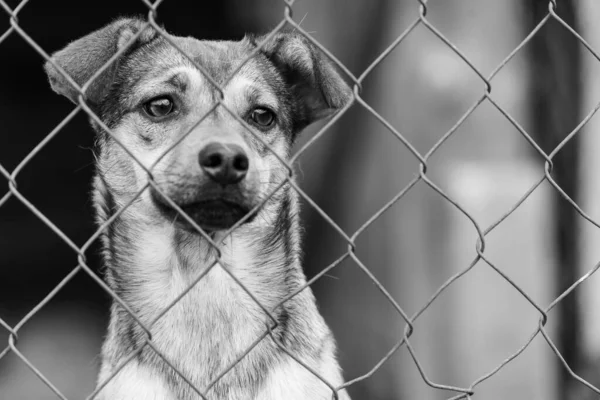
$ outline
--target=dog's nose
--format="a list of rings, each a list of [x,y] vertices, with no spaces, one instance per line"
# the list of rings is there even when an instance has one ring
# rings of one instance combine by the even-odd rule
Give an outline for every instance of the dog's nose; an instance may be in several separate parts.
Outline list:
[[[237,183],[245,177],[249,166],[249,161],[247,156],[243,149],[239,146],[234,144],[210,143],[201,150],[199,154],[199,162],[201,167],[212,180],[222,185],[233,184]]]

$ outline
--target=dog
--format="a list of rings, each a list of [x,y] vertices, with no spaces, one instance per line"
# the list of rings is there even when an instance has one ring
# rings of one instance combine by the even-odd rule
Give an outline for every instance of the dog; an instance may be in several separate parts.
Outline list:
[[[117,301],[113,301],[107,335],[102,347],[97,400],[251,400],[309,400],[332,399],[349,400],[339,367],[333,335],[318,311],[310,286],[300,290],[307,282],[301,264],[298,196],[287,178],[290,172],[284,164],[299,133],[307,126],[340,110],[353,99],[350,88],[334,67],[309,40],[294,31],[266,36],[247,36],[239,41],[206,41],[159,32],[138,18],[121,18],[55,52],[44,66],[53,90],[79,105],[80,93],[56,66],[81,87],[96,74],[85,91],[85,103],[98,118],[89,118],[97,134],[96,173],[93,183],[93,198],[98,226],[107,225],[100,236],[107,284],[151,332],[151,349],[145,329]],[[160,317],[156,317],[192,285],[191,289]],[[98,74],[98,70],[113,57],[113,63]],[[221,243],[217,251],[210,242]]]

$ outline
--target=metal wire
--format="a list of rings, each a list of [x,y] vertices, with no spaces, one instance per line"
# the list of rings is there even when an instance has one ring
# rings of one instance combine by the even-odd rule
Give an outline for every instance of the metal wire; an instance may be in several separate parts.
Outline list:
[[[423,381],[430,387],[449,393],[451,399],[470,399],[475,396],[477,386],[491,378],[528,348],[540,333],[560,362],[573,378],[595,393],[600,394],[600,390],[582,378],[567,364],[545,329],[549,311],[583,282],[590,278],[600,267],[600,262],[546,307],[540,306],[509,276],[485,257],[486,236],[516,211],[545,181],[584,218],[597,227],[600,225],[584,212],[560,187],[552,177],[553,158],[585,125],[600,108],[600,103],[589,112],[581,122],[550,154],[546,154],[520,124],[492,98],[493,79],[534,36],[551,20],[557,21],[585,47],[599,62],[600,56],[578,33],[556,14],[556,1],[548,1],[548,12],[539,23],[487,77],[437,28],[428,19],[427,1],[418,1],[419,11],[412,23],[356,78],[334,55],[299,26],[292,17],[293,0],[283,0],[284,11],[282,20],[245,60],[239,64],[225,81],[229,81],[275,35],[287,26],[303,35],[343,72],[352,84],[354,98],[287,161],[282,158],[234,112],[223,101],[223,88],[207,72],[176,45],[155,21],[161,1],[141,0],[148,10],[147,21],[122,49],[80,87],[57,65],[53,65],[78,92],[78,105],[10,172],[0,164],[0,178],[7,180],[8,191],[0,194],[0,208],[13,196],[22,203],[54,233],[76,253],[77,265],[30,312],[12,327],[0,317],[0,328],[9,333],[7,346],[0,352],[0,359],[12,351],[53,392],[61,399],[67,399],[18,348],[18,332],[81,271],[87,274],[123,308],[131,315],[145,333],[145,344],[125,357],[124,362],[88,396],[92,400],[112,378],[146,347],[151,349],[204,400],[212,387],[263,340],[269,337],[288,355],[331,389],[333,399],[337,399],[339,391],[371,377],[402,347],[406,347]],[[159,188],[151,173],[158,161],[149,167],[144,166],[115,136],[85,102],[85,92],[99,76],[113,64],[135,41],[147,27],[154,29],[202,73],[219,94],[219,98],[209,111],[197,121],[192,128],[160,156],[159,160],[183,140],[217,108],[221,108],[231,115],[275,156],[288,172],[286,177],[253,211],[257,211],[286,184],[294,190],[330,224],[347,243],[347,251],[296,291],[291,293],[271,309],[266,308],[238,278],[220,262],[221,254],[219,245],[253,213],[236,223],[217,244]],[[273,311],[315,282],[343,261],[351,259],[364,273],[393,307],[406,324],[404,331],[395,345],[362,375],[349,380],[336,388],[322,376],[292,354],[271,332],[278,326]],[[465,388],[432,382],[409,339],[416,332],[414,324],[445,290],[472,270],[481,261],[529,302],[539,315],[537,327],[523,344],[511,355]],[[19,191],[17,183],[19,173],[79,112],[84,112],[104,129],[140,166],[147,173],[148,182],[134,197],[101,226],[83,245],[79,246],[57,227]],[[183,291],[148,323],[144,324],[122,299],[86,265],[86,252],[102,233],[146,190],[151,187],[215,249],[217,257],[214,262],[194,279],[193,283]],[[477,232],[474,257],[468,266],[451,277],[411,316],[406,313],[383,285],[355,253],[355,240],[370,226],[417,185],[426,185],[467,218]],[[373,116],[414,155],[419,164],[416,177],[351,235],[340,227],[293,182],[294,171],[291,165],[307,149],[312,146],[352,107],[361,107]],[[420,25],[427,29],[449,48],[480,78],[483,85],[483,93],[456,122],[425,154],[421,154],[404,136],[360,96],[365,78],[401,43]],[[477,108],[486,101],[500,112],[544,159],[544,170],[540,172],[540,177],[510,209],[484,229],[478,223],[460,204],[433,182],[427,174],[429,160],[455,133]],[[161,318],[214,268],[222,268],[258,306],[272,322],[254,342],[204,388],[197,388],[155,346],[152,339],[152,327]],[[34,49],[44,60],[53,62],[45,51],[19,25],[18,14],[30,0],[22,0],[14,10],[1,0],[0,7],[9,17],[10,27],[0,35],[0,45],[8,36],[17,35]]]

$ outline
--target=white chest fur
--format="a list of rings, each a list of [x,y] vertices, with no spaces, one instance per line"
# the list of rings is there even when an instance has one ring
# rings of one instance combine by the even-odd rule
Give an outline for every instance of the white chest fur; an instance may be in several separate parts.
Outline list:
[[[137,231],[130,265],[133,282],[129,282],[136,290],[126,302],[141,312],[139,316],[144,323],[151,325],[152,343],[172,365],[210,399],[231,400],[332,399],[331,389],[309,371],[285,354],[281,355],[271,338],[266,337],[242,359],[238,360],[265,332],[270,319],[263,309],[271,310],[287,293],[284,272],[259,255],[260,246],[235,237],[225,240],[219,263],[212,265],[215,259],[207,256],[206,243],[183,241],[176,242],[172,226]],[[178,383],[173,386],[174,372],[155,356],[154,364],[133,362],[117,375],[102,392],[100,399],[136,400],[140,399],[193,400],[200,399],[186,383],[175,377]],[[306,321],[303,330],[290,334],[303,337],[310,330],[310,342],[323,351],[309,356],[311,366],[334,386],[341,384],[341,377],[334,356],[333,343],[311,297],[305,305],[294,308],[302,315],[299,320]],[[206,389],[219,375],[233,364],[234,369],[218,379],[220,388]],[[157,320],[158,315],[175,301],[174,305]],[[111,373],[107,368],[101,375],[100,380]],[[135,387],[146,387],[137,394]],[[197,282],[198,277],[210,268],[208,272]],[[346,395],[339,393],[339,399],[344,400]],[[237,278],[232,278],[225,268]]]

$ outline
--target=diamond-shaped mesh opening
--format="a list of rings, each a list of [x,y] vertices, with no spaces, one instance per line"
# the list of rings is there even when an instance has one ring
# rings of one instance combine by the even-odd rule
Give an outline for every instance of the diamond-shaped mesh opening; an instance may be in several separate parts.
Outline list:
[[[23,367],[58,398],[93,397],[139,354],[161,360],[167,373],[197,398],[210,399],[213,388],[266,341],[271,340],[288,360],[326,385],[336,399],[345,387],[355,397],[375,398],[376,389],[365,389],[372,381],[400,394],[391,380],[396,367],[421,381],[410,394],[415,397],[469,399],[491,393],[512,375],[529,368],[531,353],[545,350],[544,357],[591,394],[600,391],[571,367],[556,345],[560,324],[548,320],[598,268],[587,266],[583,275],[565,280],[557,293],[549,290],[554,281],[528,266],[552,261],[547,199],[554,196],[580,220],[598,228],[596,220],[585,212],[563,178],[568,164],[559,157],[571,153],[582,128],[593,118],[597,106],[544,144],[530,121],[522,121],[517,102],[495,88],[530,79],[518,73],[519,60],[532,38],[547,34],[550,24],[560,24],[587,56],[600,60],[592,47],[559,16],[556,1],[543,2],[548,11],[502,56],[494,48],[480,55],[471,48],[478,35],[466,35],[451,24],[455,14],[466,20],[477,19],[463,6],[415,0],[406,10],[402,28],[368,64],[356,69],[365,60],[342,63],[336,52],[322,44],[328,42],[297,18],[294,1],[280,2],[277,11],[269,11],[271,35],[290,27],[303,35],[340,69],[354,91],[354,101],[330,120],[319,125],[297,146],[291,160],[286,160],[221,100],[222,88],[253,55],[242,62],[224,82],[218,82],[200,65],[195,65],[218,92],[215,102],[193,127],[201,125],[213,111],[228,113],[271,152],[289,173],[255,209],[259,210],[286,185],[301,198],[313,237],[304,240],[321,255],[309,255],[308,282],[271,307],[262,303],[259,291],[250,290],[243,277],[224,263],[225,239],[243,223],[237,223],[221,237],[207,235],[158,186],[152,175],[154,165],[144,165],[92,109],[82,95],[101,72],[76,89],[81,93],[75,106],[61,110],[52,101],[42,111],[30,106],[32,94],[11,76],[33,75],[32,85],[43,76],[19,71],[21,65],[37,65],[48,56],[49,38],[36,30],[58,6],[26,1],[0,1],[5,18],[0,26],[0,47],[22,55],[3,63],[0,85],[17,96],[12,106],[21,112],[3,129],[0,177],[10,191],[0,193],[1,233],[12,233],[1,261],[24,272],[6,273],[13,287],[1,290],[0,339],[8,345],[0,348],[0,376],[22,375],[14,370]],[[156,190],[216,251],[215,259],[153,316],[142,314],[97,275],[95,255],[98,237],[113,227],[114,221],[148,190]],[[266,321],[264,331],[214,372],[201,388],[154,336],[153,327],[172,311],[212,272],[224,274]],[[72,300],[76,279],[84,279],[99,296],[110,299],[136,322],[142,341],[94,390],[91,386],[73,391],[48,365],[49,349],[28,349],[26,338],[40,335],[35,343],[54,343],[49,320],[60,326],[59,337],[87,337],[82,326],[68,327],[73,322],[82,323],[75,310],[72,318],[60,320],[52,314],[59,295]],[[91,156],[81,155],[55,165],[53,155],[72,142],[82,143],[74,134],[83,126],[83,115],[102,127],[148,175],[147,184],[98,229],[82,228],[78,221],[86,212],[80,191],[65,200],[77,178],[68,175],[74,163],[86,169],[80,180],[89,179]],[[280,323],[272,313],[310,286],[326,304],[322,314],[334,321],[344,309],[347,314],[332,326],[335,334],[344,333],[340,326],[356,328],[355,342],[341,334],[341,359],[344,363],[350,350],[366,341],[372,343],[360,366],[347,367],[347,381],[334,383],[273,334]],[[164,35],[159,23],[196,17],[182,12],[172,1],[131,4],[131,12],[146,13],[146,24]],[[11,148],[8,135],[22,135],[36,112],[66,116],[30,138]],[[26,288],[27,297],[42,292],[52,294],[25,306],[25,319],[4,305],[4,297],[16,293],[15,283]],[[294,181],[293,161],[309,163],[312,156],[320,160],[305,171],[322,171],[324,184],[303,187]],[[388,90],[425,91],[414,104],[378,100],[373,87],[384,86]],[[455,229],[452,234],[407,248],[407,236],[423,237],[421,230],[433,231],[444,222]],[[53,269],[49,259],[64,258],[60,251],[71,253],[71,263],[60,267],[61,283],[44,281],[42,264]],[[435,361],[444,346],[439,337],[454,342],[446,357],[469,369],[446,374]],[[501,150],[495,164],[476,156],[485,147],[498,149],[509,135],[517,146]],[[73,8],[52,23],[71,24],[71,14],[96,19],[109,9],[98,5],[99,13]],[[402,63],[414,63],[411,82],[389,79],[392,70]],[[484,363],[472,363],[469,353],[499,342]],[[361,179],[365,184],[360,195],[346,191],[342,182]],[[370,152],[381,158],[352,163],[352,153]],[[400,292],[396,282],[413,279],[416,285]],[[333,146],[345,132],[352,135],[340,149]],[[484,119],[495,128],[482,133],[476,131]],[[318,193],[327,185],[333,187],[326,200]],[[185,144],[186,134],[162,156]],[[37,232],[31,241],[26,232],[45,229],[47,238]],[[527,161],[516,160],[513,153],[518,147]],[[522,389],[510,396],[536,397]],[[402,256],[403,246],[393,241],[406,240],[403,248],[415,258]],[[509,159],[513,169],[495,167]],[[0,107],[12,101],[0,93]],[[372,313],[372,320],[359,320],[356,316]],[[46,179],[49,175],[61,175],[62,182]],[[488,32],[480,17],[476,29]],[[40,196],[40,185],[48,185],[48,193]],[[197,21],[214,19],[207,11]],[[422,123],[433,115],[442,115],[434,122]],[[396,6],[388,3],[383,9],[392,13]],[[114,55],[100,71],[117,61]],[[227,36],[216,29],[211,32],[217,37]],[[372,15],[384,15],[381,10],[369,10]],[[430,268],[411,271],[412,265]],[[66,359],[65,368],[77,361]],[[458,158],[471,163],[451,163]]]

